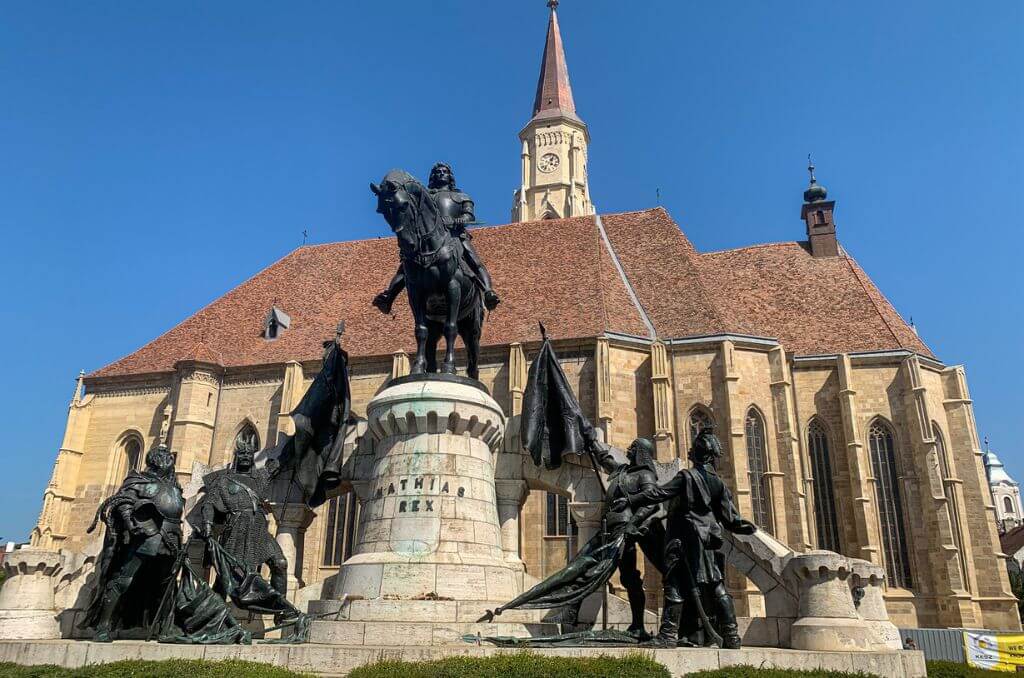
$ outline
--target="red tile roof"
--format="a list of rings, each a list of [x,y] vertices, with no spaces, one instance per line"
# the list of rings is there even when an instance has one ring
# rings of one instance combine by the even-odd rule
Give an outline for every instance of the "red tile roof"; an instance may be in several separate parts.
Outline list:
[[[700,268],[718,306],[728,313],[737,332],[777,338],[787,350],[800,354],[825,354],[897,349],[904,349],[932,356],[931,352],[879,291],[851,257],[843,253],[836,257],[812,257],[805,243],[790,242],[764,245],[699,255]]]
[[[600,222],[639,302],[661,337],[694,336],[730,332],[778,338],[787,350],[808,354],[905,348],[931,354],[852,260],[845,256],[815,260],[800,243],[784,243],[699,255],[663,208],[602,216]],[[90,375],[98,377],[171,371],[178,360],[197,360],[231,367],[319,359],[323,340],[333,335],[338,319],[346,320],[345,345],[352,356],[381,356],[414,348],[411,317],[404,295],[395,303],[394,316],[382,316],[369,302],[386,285],[398,264],[397,247],[392,237],[300,247],[140,349]],[[554,338],[591,338],[607,331],[647,337],[647,328],[601,237],[597,219],[593,216],[512,224],[473,230],[474,242],[488,266],[503,302],[486,320],[482,344],[487,347],[539,340],[536,321],[543,321]],[[262,338],[263,321],[274,303],[291,317],[291,325],[272,342]]]

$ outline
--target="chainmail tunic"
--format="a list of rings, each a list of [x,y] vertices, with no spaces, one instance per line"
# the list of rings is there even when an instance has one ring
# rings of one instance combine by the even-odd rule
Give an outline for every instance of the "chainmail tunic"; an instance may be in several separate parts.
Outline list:
[[[231,555],[243,562],[248,569],[256,570],[269,559],[283,556],[280,546],[271,535],[263,504],[270,484],[270,473],[264,469],[256,469],[247,474],[228,470],[213,473],[204,478],[205,494],[197,508],[207,522],[223,522],[224,527],[218,542]]]

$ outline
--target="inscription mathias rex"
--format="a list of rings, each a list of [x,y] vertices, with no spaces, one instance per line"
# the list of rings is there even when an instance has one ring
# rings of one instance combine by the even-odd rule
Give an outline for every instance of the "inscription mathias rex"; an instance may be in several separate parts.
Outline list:
[[[453,494],[457,497],[461,498],[466,496],[466,487],[455,485],[453,493],[453,484],[439,476],[410,476],[397,479],[397,488],[395,482],[389,482],[385,488],[383,484],[377,487],[374,494],[375,498],[381,498],[401,493],[415,493],[436,497]],[[398,513],[415,512],[434,512],[434,498],[421,497],[405,499],[398,501]]]

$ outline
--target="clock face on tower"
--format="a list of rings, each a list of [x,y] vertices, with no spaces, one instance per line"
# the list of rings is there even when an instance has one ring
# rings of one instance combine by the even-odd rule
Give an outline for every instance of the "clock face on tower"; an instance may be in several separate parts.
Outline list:
[[[538,169],[542,172],[553,172],[559,165],[560,159],[556,154],[548,153],[541,156],[538,162]]]

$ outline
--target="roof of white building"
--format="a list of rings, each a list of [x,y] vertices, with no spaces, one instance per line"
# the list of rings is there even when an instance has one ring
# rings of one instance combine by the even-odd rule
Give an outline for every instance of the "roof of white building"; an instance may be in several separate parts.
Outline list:
[[[984,453],[984,462],[990,485],[1003,483],[1016,486],[1019,484],[1009,476],[1005,469],[1003,464],[995,453],[989,450]]]

